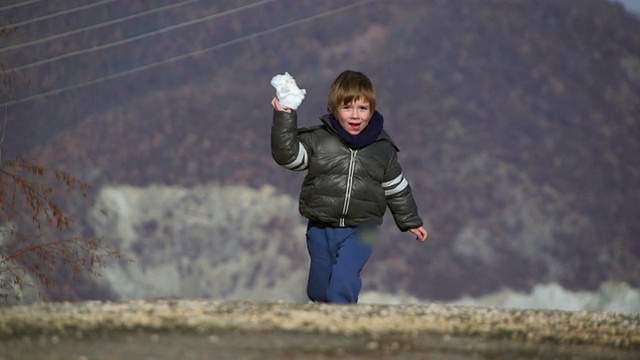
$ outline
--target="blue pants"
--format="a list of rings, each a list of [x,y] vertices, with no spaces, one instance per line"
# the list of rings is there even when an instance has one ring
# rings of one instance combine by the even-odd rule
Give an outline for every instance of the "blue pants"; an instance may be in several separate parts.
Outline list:
[[[309,222],[306,235],[308,252],[310,256],[310,268],[307,289],[307,295],[311,301],[346,304],[351,303],[357,303],[362,284],[360,274],[365,264],[372,254],[372,244],[363,241],[362,229],[356,228],[345,228],[325,226],[311,222]]]

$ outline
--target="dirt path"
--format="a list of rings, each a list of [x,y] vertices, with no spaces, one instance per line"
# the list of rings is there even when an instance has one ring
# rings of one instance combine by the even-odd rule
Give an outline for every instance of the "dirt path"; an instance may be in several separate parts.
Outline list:
[[[361,305],[353,306],[277,303],[229,302],[203,300],[160,300],[116,303],[89,302],[0,307],[0,359],[143,359],[361,359],[502,359],[509,358],[532,359],[640,359],[640,314],[511,310],[440,305],[414,306]]]

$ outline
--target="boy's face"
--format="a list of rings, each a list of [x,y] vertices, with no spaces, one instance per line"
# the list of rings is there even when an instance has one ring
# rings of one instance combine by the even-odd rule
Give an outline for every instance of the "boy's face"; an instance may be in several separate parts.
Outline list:
[[[371,115],[371,108],[369,102],[365,101],[360,98],[349,103],[343,105],[338,108],[337,115],[338,120],[343,129],[352,135],[357,135],[363,131],[368,125]]]

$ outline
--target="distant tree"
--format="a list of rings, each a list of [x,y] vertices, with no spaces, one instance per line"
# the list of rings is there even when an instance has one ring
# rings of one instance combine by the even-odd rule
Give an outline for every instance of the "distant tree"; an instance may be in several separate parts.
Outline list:
[[[60,292],[67,286],[68,279],[60,274],[69,274],[72,281],[81,275],[99,276],[98,268],[105,265],[107,260],[121,258],[120,254],[104,245],[100,238],[75,236],[72,228],[73,222],[68,211],[63,210],[62,204],[68,204],[79,194],[85,199],[90,186],[71,175],[65,172],[35,164],[21,156],[8,160],[3,159],[3,148],[8,119],[7,114],[8,104],[5,100],[4,110],[0,128],[0,211],[0,302],[7,302],[11,300],[21,301],[24,287],[34,287],[40,298],[46,300],[46,294]],[[11,99],[11,74],[4,61],[0,61],[0,76],[2,80],[2,98]],[[12,30],[5,27],[0,32],[6,38]]]

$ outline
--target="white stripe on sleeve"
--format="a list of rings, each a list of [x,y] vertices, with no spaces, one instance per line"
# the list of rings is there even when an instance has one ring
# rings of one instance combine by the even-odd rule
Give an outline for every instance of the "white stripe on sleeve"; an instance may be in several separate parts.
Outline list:
[[[305,170],[308,165],[308,157],[307,152],[305,148],[302,143],[299,143],[299,150],[297,155],[295,159],[291,162],[282,166],[288,169],[298,171]]]
[[[383,188],[387,197],[398,193],[408,187],[409,183],[404,177],[402,173],[399,176],[392,180],[382,183]]]

